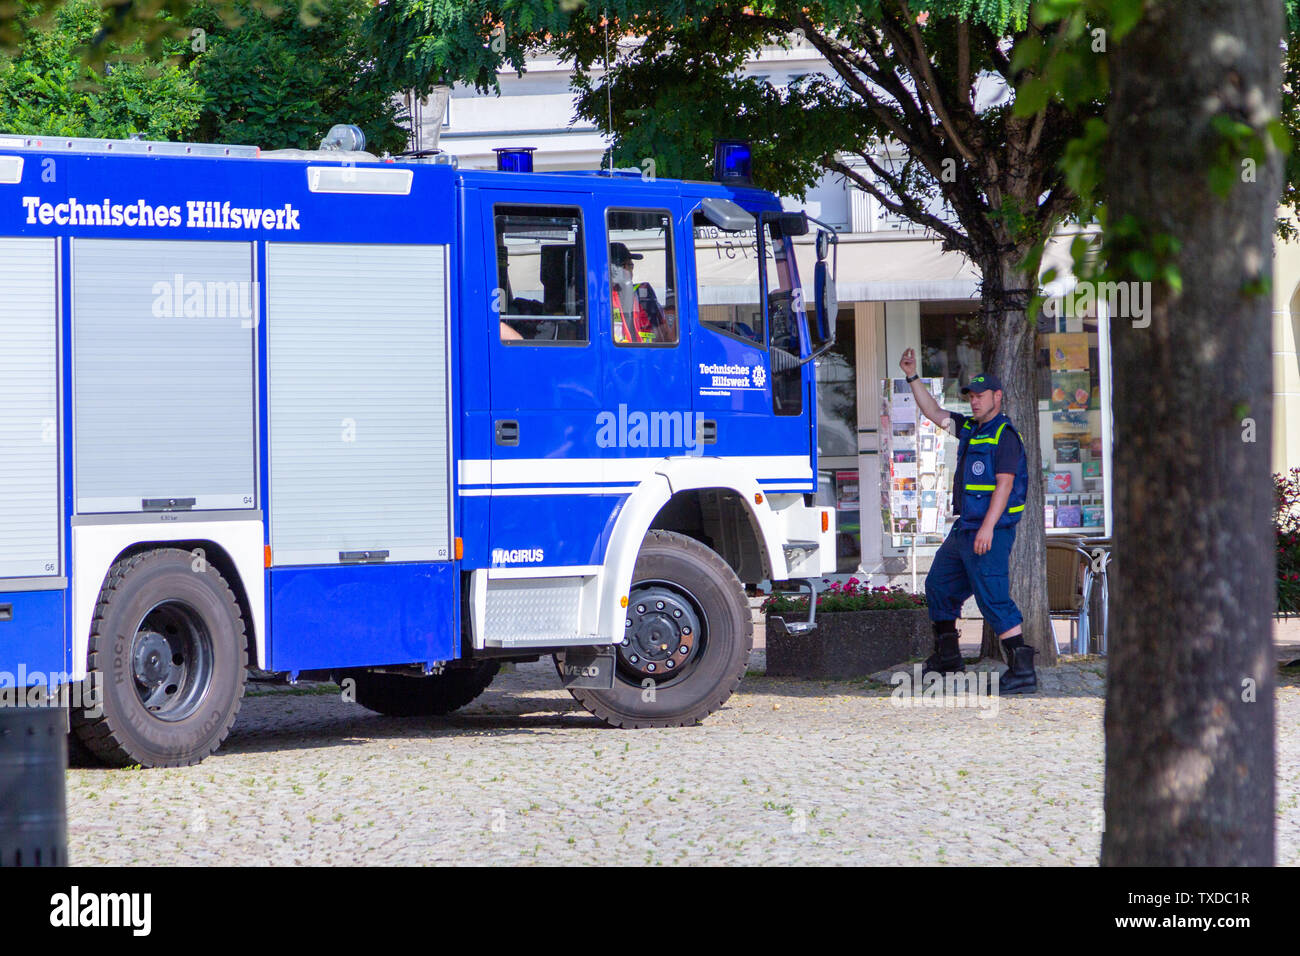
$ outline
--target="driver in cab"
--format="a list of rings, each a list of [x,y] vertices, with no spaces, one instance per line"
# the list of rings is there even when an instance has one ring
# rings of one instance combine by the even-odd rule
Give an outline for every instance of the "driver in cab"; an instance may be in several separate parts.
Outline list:
[[[643,254],[631,252],[623,242],[611,242],[609,248],[612,300],[611,315],[615,342],[645,344],[673,342],[673,335],[652,287],[647,283],[633,284],[634,261],[643,259]]]

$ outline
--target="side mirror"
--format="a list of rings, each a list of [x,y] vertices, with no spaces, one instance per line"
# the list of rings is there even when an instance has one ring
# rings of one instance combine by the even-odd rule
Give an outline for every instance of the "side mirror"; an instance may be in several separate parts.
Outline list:
[[[834,321],[838,311],[838,303],[835,283],[827,263],[821,255],[821,239],[825,232],[818,235],[819,257],[814,270],[815,306],[815,319],[817,327],[818,339],[824,342],[833,342]]]
[[[834,240],[834,234],[828,231],[819,231],[816,237],[816,255],[818,262],[824,261],[829,254],[831,245]]]
[[[748,231],[756,228],[756,217],[731,200],[717,197],[708,197],[701,201],[701,210],[708,221],[725,231]]]

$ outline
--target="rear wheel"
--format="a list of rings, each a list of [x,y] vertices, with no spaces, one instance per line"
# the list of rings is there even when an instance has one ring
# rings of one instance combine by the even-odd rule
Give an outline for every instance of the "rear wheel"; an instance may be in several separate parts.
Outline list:
[[[88,680],[98,699],[72,712],[74,734],[96,758],[114,765],[183,766],[197,763],[216,750],[229,731],[240,708],[246,677],[247,653],[244,623],[235,595],[220,572],[208,562],[197,563],[189,551],[167,548],[148,551],[117,561],[110,570],[94,614],[89,642]]]
[[[384,715],[401,717],[443,715],[467,705],[479,696],[490,684],[499,670],[499,661],[481,661],[469,667],[449,668],[442,673],[424,676],[362,671],[347,674],[355,683],[356,701],[365,707]]]
[[[693,725],[721,707],[734,691],[745,673],[753,640],[752,618],[743,587],[733,571],[719,555],[696,540],[674,532],[652,531],[646,536],[637,559],[625,617],[624,639],[615,647],[617,659],[613,689],[570,688],[570,693],[592,713],[612,726],[635,728]]]

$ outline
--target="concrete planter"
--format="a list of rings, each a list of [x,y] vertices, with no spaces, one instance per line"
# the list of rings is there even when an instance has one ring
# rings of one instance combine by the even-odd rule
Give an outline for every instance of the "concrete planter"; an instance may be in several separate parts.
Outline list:
[[[933,633],[927,610],[919,608],[900,610],[874,610],[818,614],[816,627],[807,633],[791,633],[785,626],[786,616],[793,623],[806,619],[806,612],[768,612],[766,616],[766,655],[768,675],[824,680],[861,678],[916,658],[928,656],[933,649]]]

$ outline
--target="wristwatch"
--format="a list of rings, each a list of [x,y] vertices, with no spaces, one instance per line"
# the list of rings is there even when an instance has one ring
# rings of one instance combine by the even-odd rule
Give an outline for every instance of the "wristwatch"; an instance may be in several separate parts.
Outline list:
[[[919,374],[915,374],[910,376],[906,377],[906,382],[909,384],[920,378]]]

